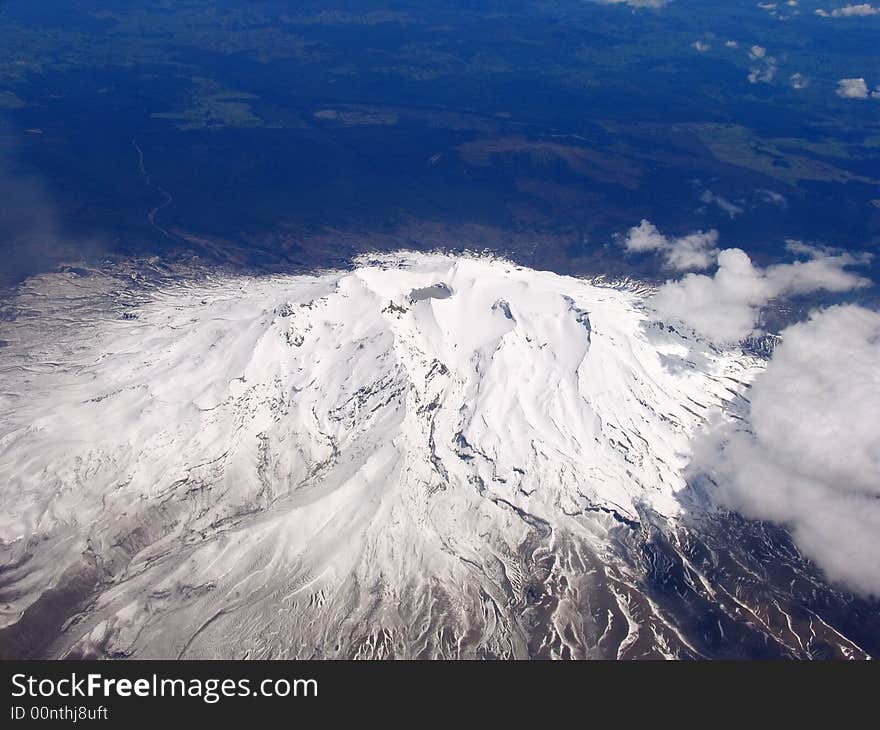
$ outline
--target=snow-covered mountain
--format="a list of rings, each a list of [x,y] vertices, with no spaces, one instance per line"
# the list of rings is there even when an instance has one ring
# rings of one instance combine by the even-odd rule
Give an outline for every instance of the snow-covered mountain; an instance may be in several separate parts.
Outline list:
[[[782,531],[712,509],[684,477],[696,434],[713,418],[738,418],[762,361],[736,348],[721,350],[653,319],[638,285],[594,282],[520,268],[504,260],[398,253],[360,262],[356,269],[306,276],[197,278],[148,287],[116,277],[70,274],[42,277],[23,288],[3,332],[0,428],[1,651],[6,655],[180,657],[629,657],[866,655],[841,622],[843,600],[798,553]]]

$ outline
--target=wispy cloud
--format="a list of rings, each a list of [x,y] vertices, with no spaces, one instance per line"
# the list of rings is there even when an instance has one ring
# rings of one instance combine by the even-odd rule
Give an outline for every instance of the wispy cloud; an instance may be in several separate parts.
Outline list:
[[[721,196],[717,195],[710,190],[706,190],[701,194],[700,201],[706,204],[714,204],[731,218],[734,218],[744,212],[744,208],[732,202]]]
[[[78,262],[88,257],[93,257],[103,251],[102,241],[84,240],[66,235],[60,224],[57,205],[49,189],[37,175],[23,172],[13,157],[0,153],[0,244],[3,259],[0,269],[0,286],[15,283],[28,276],[48,270],[62,262]]]

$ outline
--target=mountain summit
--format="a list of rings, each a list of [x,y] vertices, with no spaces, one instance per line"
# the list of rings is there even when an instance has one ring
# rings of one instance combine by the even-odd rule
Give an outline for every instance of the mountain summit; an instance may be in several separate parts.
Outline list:
[[[0,648],[36,646],[44,656],[225,657],[611,657],[865,655],[833,622],[836,594],[778,533],[715,509],[684,477],[697,433],[714,418],[736,418],[762,361],[735,348],[719,349],[655,320],[642,287],[565,277],[487,258],[400,254],[360,260],[356,269],[305,276],[229,277],[168,283],[132,294],[99,277],[53,274],[22,293],[13,333],[27,330],[28,348],[6,348],[3,365],[8,379],[0,423],[3,513],[0,534],[6,564]],[[819,590],[830,613],[824,617],[804,603]]]

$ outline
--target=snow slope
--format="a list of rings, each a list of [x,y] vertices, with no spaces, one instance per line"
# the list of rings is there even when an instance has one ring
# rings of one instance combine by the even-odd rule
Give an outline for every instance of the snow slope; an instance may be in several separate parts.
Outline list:
[[[354,271],[268,278],[229,277],[174,283],[124,296],[115,282],[98,277],[50,276],[21,293],[18,318],[1,335],[15,346],[1,349],[4,383],[0,413],[0,534],[4,562],[0,645],[20,653],[46,635],[44,654],[158,657],[684,656],[701,654],[680,623],[644,585],[651,566],[632,552],[658,526],[673,536],[684,511],[680,497],[693,436],[713,414],[734,413],[761,362],[735,349],[720,351],[653,321],[641,291],[520,268],[503,260],[398,253],[361,262]],[[687,579],[708,596],[717,592],[693,565]]]

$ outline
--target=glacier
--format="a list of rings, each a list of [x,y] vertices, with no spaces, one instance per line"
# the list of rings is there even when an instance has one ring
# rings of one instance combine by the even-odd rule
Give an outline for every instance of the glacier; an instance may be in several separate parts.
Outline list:
[[[0,418],[0,653],[7,656],[182,658],[670,658],[717,656],[867,656],[840,609],[848,601],[799,555],[781,530],[717,510],[685,476],[696,435],[714,419],[737,419],[747,405],[749,385],[765,361],[739,347],[720,347],[658,320],[646,303],[651,288],[638,283],[567,277],[488,257],[401,252],[360,258],[350,270],[268,276],[208,274],[150,282],[144,275],[70,272],[37,277],[21,288],[2,327]]]

